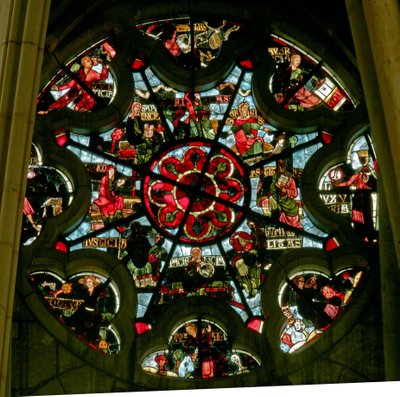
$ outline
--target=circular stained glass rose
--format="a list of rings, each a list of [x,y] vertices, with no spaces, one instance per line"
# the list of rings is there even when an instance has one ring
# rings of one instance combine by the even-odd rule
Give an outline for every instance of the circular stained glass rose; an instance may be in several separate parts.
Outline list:
[[[160,232],[169,237],[175,236],[183,243],[195,242],[205,244],[230,234],[243,219],[243,209],[248,205],[250,192],[250,182],[243,164],[237,156],[225,147],[200,140],[171,148],[160,155],[151,163],[150,172],[144,179],[142,194],[145,205],[151,221]]]

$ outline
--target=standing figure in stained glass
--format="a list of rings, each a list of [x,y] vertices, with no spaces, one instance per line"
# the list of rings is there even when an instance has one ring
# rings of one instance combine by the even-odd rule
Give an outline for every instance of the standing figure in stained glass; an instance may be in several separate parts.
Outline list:
[[[185,363],[185,359],[181,362],[179,376],[182,376],[184,372],[183,369],[189,366],[195,371],[198,367],[201,374],[190,373],[196,377],[199,376],[202,378],[212,378],[222,376],[226,376],[229,371],[228,364],[226,358],[214,345],[213,338],[213,330],[210,322],[206,326],[202,326],[200,332],[194,322],[190,322],[185,325],[186,339],[182,346],[184,351],[186,352],[191,359],[191,362],[186,357],[186,367],[181,366]],[[193,368],[190,364],[193,363]]]
[[[36,200],[36,204],[40,205],[41,211],[40,210],[41,218],[59,215],[62,211],[62,198],[58,189],[62,190],[64,186],[61,183],[57,188],[55,184],[51,178],[51,174],[46,172],[46,170],[44,167],[43,172],[38,172],[32,181],[33,183],[27,189],[34,194],[40,193],[40,201]]]
[[[186,378],[193,377],[195,371],[198,366],[198,339],[197,326],[192,322],[190,322],[185,325],[186,336],[185,340],[180,349],[175,350],[173,354],[176,361],[176,369],[179,377]]]
[[[211,324],[208,324],[207,327],[202,327],[201,332],[201,374],[202,378],[214,378],[217,370],[216,365],[216,352],[214,346],[213,348],[212,331]]]
[[[256,199],[257,206],[261,208],[264,215],[269,217],[273,214],[271,212],[270,201],[271,193],[270,188],[271,184],[272,176],[266,175],[262,172],[260,175],[258,184],[257,189],[257,201]]]
[[[41,231],[41,226],[36,224],[33,217],[35,215],[35,211],[32,206],[28,199],[25,197],[24,196],[23,214],[25,215],[29,222],[36,231],[38,233],[42,232]]]
[[[265,231],[258,222],[251,220],[247,220],[247,224],[250,229],[252,238],[253,238],[255,251],[257,258],[257,266],[261,269],[266,269],[266,265],[267,267],[269,262],[270,264],[270,259],[268,255],[267,245],[267,241]],[[263,278],[261,275],[261,282]]]
[[[257,260],[257,252],[254,245],[254,240],[252,236],[246,232],[242,231],[239,231],[230,238],[230,243],[236,253],[232,260],[232,265],[236,270],[239,283],[250,296],[256,296],[261,282],[261,270]]]
[[[231,130],[234,135],[236,143],[235,148],[238,153],[242,156],[247,156],[258,155],[272,151],[273,147],[270,143],[265,141],[262,137],[258,135],[258,131],[262,130],[265,132],[270,132],[271,130],[267,128],[264,128],[260,125],[257,117],[251,116],[250,111],[250,105],[246,102],[239,103],[238,110],[239,114],[234,121]]]
[[[111,165],[107,165],[105,175],[100,179],[99,197],[92,202],[97,205],[101,211],[104,222],[107,223],[122,217],[122,211],[124,207],[124,201],[123,197],[119,193],[119,188],[125,184],[125,180],[121,179],[115,180],[116,175],[116,171],[115,166]]]
[[[157,371],[158,374],[162,375],[166,375],[167,373],[166,365],[167,363],[167,358],[164,354],[160,354],[155,357],[155,361],[158,365],[159,367]]]
[[[140,115],[141,115],[142,105],[140,102],[136,101],[131,104],[131,111],[128,117],[126,124],[126,137],[130,145],[135,145],[141,142],[139,139],[143,132],[143,122]]]
[[[361,150],[356,153],[362,166],[346,181],[332,181],[335,187],[354,187],[355,191],[352,198],[352,219],[355,229],[365,241],[368,241],[376,235],[373,218],[374,207],[372,197],[372,193],[377,191],[377,179],[375,170],[369,166],[370,156],[368,150]]]
[[[298,195],[298,191],[297,186],[292,174],[288,169],[288,159],[278,159],[275,173],[272,178],[272,181],[270,185],[270,191],[269,208],[271,209],[272,217],[277,212],[279,221],[296,228],[302,229],[303,227],[301,223],[300,212],[300,208],[296,198]]]
[[[274,78],[274,94],[277,102],[287,105],[288,109],[296,111],[304,111],[305,108],[311,108],[321,103],[321,100],[316,96],[306,87],[305,80],[307,74],[306,70],[300,67],[302,60],[302,56],[297,53],[293,53],[290,58],[290,62],[284,69],[278,68]],[[318,84],[319,80],[313,77],[312,79],[312,84]]]
[[[190,137],[202,137],[210,139],[214,139],[215,135],[209,119],[210,113],[210,109],[202,100],[200,93],[196,93],[186,92],[184,98],[186,107],[189,114],[183,121],[183,123],[188,124],[190,129]]]
[[[160,273],[162,262],[167,256],[167,250],[163,247],[164,241],[165,243],[165,238],[159,234],[155,234],[155,241],[152,247],[150,248],[148,256],[148,262],[151,266],[151,270],[152,280],[155,285],[160,275]]]
[[[140,144],[144,126],[141,117],[142,104],[138,101],[134,101],[131,106],[131,111],[128,116],[127,121],[120,128],[116,128],[111,135],[112,143],[110,153],[113,154],[118,142],[118,156],[124,160],[129,159],[136,161],[137,149],[136,151],[135,145]]]
[[[93,88],[94,82],[107,79],[109,71],[107,65],[102,65],[101,73],[94,69],[95,66],[103,63],[103,59],[85,56],[81,60],[81,66],[76,73],[76,78],[73,78],[65,84],[60,86],[54,85],[50,88],[54,91],[59,91],[68,90],[67,92],[57,99],[54,103],[50,105],[47,111],[40,111],[39,114],[45,114],[51,111],[61,109],[67,106],[71,103],[74,103],[74,110],[80,112],[88,111],[93,109],[96,103],[96,101],[91,93],[88,92]]]

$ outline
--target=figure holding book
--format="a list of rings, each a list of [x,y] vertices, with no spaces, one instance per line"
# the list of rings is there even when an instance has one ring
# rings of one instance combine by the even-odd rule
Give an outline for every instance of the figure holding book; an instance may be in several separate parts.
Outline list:
[[[277,164],[276,171],[272,179],[270,187],[270,197],[269,202],[272,213],[278,213],[278,218],[280,222],[285,223],[293,227],[301,229],[303,228],[300,217],[300,210],[299,205],[296,199],[298,195],[298,189],[294,178],[287,168],[286,159],[278,159]]]

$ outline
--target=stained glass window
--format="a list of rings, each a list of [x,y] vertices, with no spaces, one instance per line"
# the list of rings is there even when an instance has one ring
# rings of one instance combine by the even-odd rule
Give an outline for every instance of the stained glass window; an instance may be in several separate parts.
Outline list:
[[[38,147],[32,144],[31,152],[27,174],[27,184],[23,212],[23,224],[21,238],[23,243],[28,245],[34,241],[41,232],[48,219],[58,216],[68,207],[71,202],[73,197],[72,188],[72,183],[62,171],[53,166],[43,163],[43,157]]]
[[[332,167],[325,173],[321,179],[320,184],[321,197],[328,208],[335,213],[351,218],[352,225],[363,238],[367,241],[377,241],[377,234],[379,226],[378,217],[377,174],[377,163],[369,134],[358,137],[353,143],[347,156],[346,162],[337,164]]]
[[[156,40],[160,40],[165,48],[176,61],[186,66],[206,68],[218,55],[225,41],[229,40],[229,36],[240,29],[240,25],[226,20],[218,21],[214,22],[201,20],[192,21],[186,18],[178,19],[157,21],[138,26],[136,27],[150,37]]]
[[[60,65],[60,70],[41,92],[37,100],[37,109],[39,114],[46,114],[49,112],[62,109],[66,107],[78,112],[94,111],[109,104],[112,100],[115,94],[115,80],[107,65],[117,53],[112,46],[107,40],[103,40],[102,42],[94,45],[76,57],[65,65]]]
[[[268,357],[254,354],[254,345],[236,347],[236,338],[226,330],[231,317],[239,319],[241,329],[265,337],[269,326],[268,313],[275,311],[281,328],[274,342],[282,354],[303,352],[341,318],[342,311],[349,311],[366,274],[365,259],[357,255],[347,268],[333,269],[328,260],[322,265],[308,262],[278,271],[287,252],[304,259],[312,252],[347,256],[340,247],[377,243],[379,228],[376,185],[376,160],[370,134],[353,134],[350,144],[341,137],[340,125],[315,125],[313,113],[322,111],[332,117],[354,110],[357,106],[346,86],[329,64],[306,48],[276,34],[265,37],[263,60],[260,64],[248,51],[230,53],[223,50],[240,38],[245,26],[231,21],[182,18],[148,22],[132,27],[139,40],[129,51],[115,37],[98,40],[64,63],[38,94],[37,107],[40,128],[36,131],[37,148],[28,172],[27,198],[33,207],[24,219],[23,234],[30,224],[30,235],[23,238],[27,245],[55,251],[63,257],[62,266],[51,259],[32,261],[28,277],[51,313],[93,349],[113,357],[126,347],[119,335],[134,332],[134,345],[161,326],[165,327],[163,347],[152,348],[151,343],[140,358],[141,369],[148,374],[189,379],[223,377],[248,373],[267,364]],[[196,87],[196,73],[205,74],[222,60],[231,65],[214,78]],[[159,63],[173,64],[181,74],[192,72],[192,83],[182,87],[174,68],[167,77],[160,72]],[[40,173],[53,183],[51,192],[41,187],[36,198],[30,176]],[[184,307],[186,313],[166,326],[161,313]],[[154,62],[144,47],[149,41],[163,45]],[[214,306],[223,308],[217,320],[199,308]],[[61,223],[45,223],[45,217],[66,216]],[[345,233],[332,226],[337,222],[346,222]],[[118,314],[122,309],[130,321],[118,322]],[[52,155],[41,142],[47,139],[52,141]],[[72,272],[71,258],[79,264],[79,271]],[[59,124],[58,113],[68,121]],[[275,299],[265,298],[273,290]],[[123,47],[123,61],[118,57]]]
[[[292,353],[321,335],[325,331],[329,328],[334,320],[338,319],[350,301],[354,290],[359,285],[360,281],[363,277],[363,270],[351,268],[343,270],[332,278],[319,272],[313,272],[309,270],[292,276],[284,285],[279,296],[279,301],[283,314],[287,319],[281,335],[281,349],[285,352]]]
[[[116,354],[119,350],[119,338],[112,326],[111,320],[118,311],[119,305],[119,299],[116,287],[111,284],[111,279],[107,280],[99,274],[87,273],[75,274],[65,280],[56,274],[45,272],[33,272],[31,276],[31,281],[38,289],[59,321],[71,329],[89,345],[105,354]]]
[[[342,110],[349,110],[355,107],[351,99],[344,89],[337,83],[331,73],[326,68],[322,60],[318,60],[309,53],[306,52],[299,47],[276,35],[272,35],[273,40],[268,50],[270,55],[276,63],[276,67],[269,84],[271,92],[279,104],[287,109],[294,111],[303,111],[314,108],[323,103],[335,111]]]
[[[149,372],[165,376],[184,378],[201,378],[206,379],[232,376],[247,373],[259,366],[259,360],[255,356],[240,350],[233,350],[229,348],[229,338],[225,331],[216,324],[205,319],[198,318],[187,321],[185,324],[180,325],[169,338],[169,345],[168,349],[152,353],[145,358],[142,363],[143,369]]]

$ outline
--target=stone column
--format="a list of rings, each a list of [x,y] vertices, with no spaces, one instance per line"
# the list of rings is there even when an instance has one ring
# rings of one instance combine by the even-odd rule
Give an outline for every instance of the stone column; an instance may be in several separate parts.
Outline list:
[[[26,183],[27,168],[33,132],[36,96],[38,92],[50,4],[51,0],[0,0],[0,165],[0,188],[1,192],[0,211],[0,261],[1,265],[0,294],[0,397],[11,395],[8,386],[12,317],[23,205]]]
[[[399,204],[400,186],[400,53],[400,8],[398,0],[346,0],[346,4],[365,96],[371,127],[371,131],[377,153],[379,186],[378,187],[380,203],[380,263],[384,353],[385,357],[385,376],[388,381],[400,380],[400,367],[398,363],[400,355],[400,311],[399,296],[400,274],[400,208]]]

